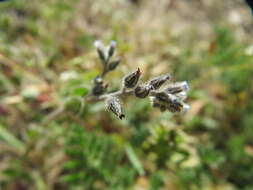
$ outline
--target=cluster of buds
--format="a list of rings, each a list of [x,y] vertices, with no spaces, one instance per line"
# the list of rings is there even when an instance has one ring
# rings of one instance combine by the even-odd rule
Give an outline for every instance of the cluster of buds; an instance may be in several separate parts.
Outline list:
[[[115,53],[116,42],[112,41],[110,43],[108,46],[104,46],[104,44],[97,40],[94,44],[97,50],[98,56],[103,66],[103,70],[101,74],[94,79],[94,86],[92,90],[92,95],[97,96],[99,100],[105,100],[107,109],[113,112],[118,118],[122,119],[125,115],[123,114],[122,105],[119,97],[125,95],[132,95],[138,98],[150,98],[151,103],[154,108],[158,108],[162,111],[166,111],[184,113],[189,110],[189,105],[183,102],[187,99],[187,92],[189,89],[188,83],[185,81],[181,82],[171,83],[167,86],[163,88],[162,87],[165,83],[171,80],[171,76],[168,74],[156,77],[148,81],[149,82],[138,84],[141,76],[141,72],[139,68],[131,73],[127,75],[123,78],[121,90],[111,93],[105,94],[108,86],[103,80],[104,76],[109,72],[113,70],[118,66],[120,62],[119,58],[112,60],[111,59]]]
[[[188,111],[189,109],[189,105],[184,103],[187,97],[187,91],[189,90],[189,86],[187,82],[186,81],[173,83],[169,85],[161,90],[159,90],[165,83],[171,79],[171,77],[169,74],[160,76],[152,79],[148,82],[143,84],[138,85],[138,81],[141,73],[139,69],[136,69],[138,70],[134,72],[125,77],[123,83],[124,81],[124,87],[127,88],[133,88],[134,95],[138,98],[143,98],[150,97],[150,100],[153,107],[158,108],[162,111],[166,111],[167,110],[174,113],[175,112],[179,112],[184,113]]]
[[[178,82],[170,85],[166,88],[160,91],[154,91],[150,97],[151,102],[153,107],[157,107],[158,108],[162,111],[166,111],[167,110],[174,113],[175,112],[180,112],[184,113],[188,111],[190,107],[189,105],[184,103],[187,97],[187,92],[189,89],[188,83],[185,81],[181,82]]]
[[[94,45],[97,50],[98,55],[103,67],[103,69],[102,73],[93,80],[94,84],[94,86],[92,90],[92,95],[97,96],[99,96],[105,93],[108,86],[104,81],[103,79],[108,72],[115,70],[120,63],[120,59],[118,58],[112,59],[115,53],[116,42],[115,41],[111,41],[108,46],[104,46],[104,44],[100,41],[96,41],[95,40]]]

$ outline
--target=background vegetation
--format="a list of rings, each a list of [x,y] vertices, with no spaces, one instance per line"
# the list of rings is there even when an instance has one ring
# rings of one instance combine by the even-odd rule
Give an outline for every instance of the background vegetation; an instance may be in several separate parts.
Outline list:
[[[130,1],[126,0],[11,0],[0,4],[0,189],[9,190],[48,190],[53,189],[102,190],[125,190],[129,189],[140,190],[253,190],[253,185],[253,68],[252,17],[244,2],[239,0],[222,1],[214,0],[134,0]],[[104,109],[103,102],[88,104],[79,100],[90,90],[92,80],[98,73],[101,67],[92,44],[96,38],[107,42],[112,39],[118,42],[118,53],[123,59],[119,69],[109,74],[106,79],[110,83],[109,90],[115,90],[120,85],[122,76],[139,67],[143,73],[143,80],[160,74],[171,73],[175,81],[188,80],[191,89],[187,100],[192,109],[185,115],[174,115],[168,112],[161,113],[151,107],[149,101],[132,98],[125,99],[126,119],[120,120]]]

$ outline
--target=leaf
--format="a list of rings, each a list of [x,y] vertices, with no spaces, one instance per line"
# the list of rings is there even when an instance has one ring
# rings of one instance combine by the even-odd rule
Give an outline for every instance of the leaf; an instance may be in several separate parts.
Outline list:
[[[71,95],[82,96],[84,96],[88,93],[88,89],[83,87],[80,87],[73,89]]]
[[[97,76],[99,75],[99,71],[95,69],[91,70],[93,71],[86,72],[82,75],[82,79],[85,83],[86,81],[89,82]]]
[[[78,168],[80,164],[78,162],[70,160],[71,161],[66,161],[63,166],[65,169],[73,169]]]
[[[150,190],[156,190],[162,188],[164,185],[163,179],[161,174],[157,173],[155,173],[151,175],[151,178],[149,182],[151,187],[150,186]]]
[[[14,147],[21,153],[23,153],[25,150],[25,144],[19,140],[12,134],[6,129],[1,125],[0,126],[0,139],[2,139],[10,145]]]
[[[145,173],[144,169],[143,168],[141,163],[137,157],[131,145],[127,144],[125,148],[126,150],[127,155],[134,168],[138,171],[139,175],[144,175]]]
[[[79,179],[80,179],[78,174],[70,174],[62,176],[61,180],[66,183],[75,183],[79,181]]]

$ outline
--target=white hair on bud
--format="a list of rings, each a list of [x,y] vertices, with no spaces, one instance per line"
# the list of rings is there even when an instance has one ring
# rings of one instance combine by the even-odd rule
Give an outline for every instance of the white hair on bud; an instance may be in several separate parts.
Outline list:
[[[186,91],[181,91],[183,92],[180,92],[174,95],[183,101],[185,101],[187,99],[187,95]]]
[[[96,40],[96,42],[95,40],[93,44],[95,48],[100,49],[98,48],[103,48],[103,44],[100,40]]]
[[[184,114],[188,112],[190,108],[190,105],[186,104],[183,105],[182,113]]]
[[[109,45],[114,48],[116,47],[117,43],[116,41],[112,40],[111,40]]]
[[[184,91],[188,91],[189,90],[189,86],[187,81],[183,81],[182,84],[181,84]]]

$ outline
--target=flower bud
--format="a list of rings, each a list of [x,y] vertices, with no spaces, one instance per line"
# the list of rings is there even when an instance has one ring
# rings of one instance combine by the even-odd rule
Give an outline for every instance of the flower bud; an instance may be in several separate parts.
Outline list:
[[[108,85],[104,83],[103,79],[99,76],[98,75],[95,79],[94,77],[93,83],[94,81],[94,86],[92,90],[92,94],[96,96],[102,95],[106,90],[108,86]]]
[[[169,111],[174,113],[175,112],[183,112],[184,108],[184,106],[186,111],[187,107],[187,106],[185,107],[185,103],[184,105],[182,101],[175,96],[171,94],[165,93],[167,92],[161,91],[163,92],[157,92],[154,97],[153,95],[151,98],[151,102],[153,107],[157,107],[160,108],[161,111],[169,110]]]
[[[108,53],[109,58],[110,57],[112,57],[115,51],[116,43],[116,41],[110,41]]]
[[[172,112],[181,112],[183,109],[183,103],[181,102],[177,99],[173,100],[170,104],[169,103],[167,109]]]
[[[182,83],[181,81],[181,86],[183,90],[187,92],[189,90],[189,86],[187,81],[183,81]]]
[[[120,63],[120,61],[122,60],[118,59],[117,60],[110,62],[108,66],[108,70],[111,71],[117,68],[117,67]]]
[[[102,84],[103,82],[103,81],[102,77],[98,76],[93,79],[94,84]]]
[[[185,101],[187,99],[187,95],[185,91],[183,91],[174,95],[180,99],[180,100]]]
[[[92,94],[95,96],[98,96],[104,94],[108,86],[107,84],[98,84],[94,86],[92,90]]]
[[[167,107],[164,105],[160,105],[160,107],[159,107],[161,112],[163,112],[167,110]]]
[[[135,87],[138,82],[139,79],[141,74],[140,70],[138,67],[137,71],[134,72],[130,74],[125,77],[124,78],[124,87],[127,88],[131,88]]]
[[[106,106],[108,110],[112,111],[115,115],[121,119],[125,117],[126,116],[122,113],[122,109],[120,101],[117,97],[111,96],[107,98],[106,101]]]
[[[105,63],[107,58],[106,57],[105,49],[104,45],[101,41],[97,40],[94,42],[94,46],[97,50],[97,52],[101,61],[104,63]]]
[[[148,83],[154,88],[152,89],[159,89],[167,80],[171,80],[169,79],[171,78],[169,74],[161,76],[160,76],[153,79]]]
[[[159,108],[161,112],[163,112],[167,110],[168,105],[161,102],[155,97],[150,97],[152,107],[157,108]]]
[[[167,92],[173,94],[179,93],[185,91],[185,92],[189,90],[189,86],[187,82],[185,81],[181,82],[178,82],[174,84],[166,89],[164,90]]]
[[[152,107],[156,108],[159,107],[160,107],[159,101],[156,97],[152,96],[151,95],[150,99]]]
[[[95,45],[93,46],[97,49],[103,49],[104,45],[103,44],[100,40],[95,40],[93,45]]]
[[[167,104],[164,104],[161,102],[155,97],[150,97],[152,107],[157,108],[159,108],[161,112],[167,111],[166,110],[167,108]]]
[[[134,91],[135,96],[139,98],[144,98],[148,96],[150,91],[152,87],[153,86],[147,85],[143,85],[141,86],[137,86]]]
[[[163,91],[159,92],[156,92],[155,96],[159,102],[161,102],[167,104],[173,102],[175,98],[174,96]]]

